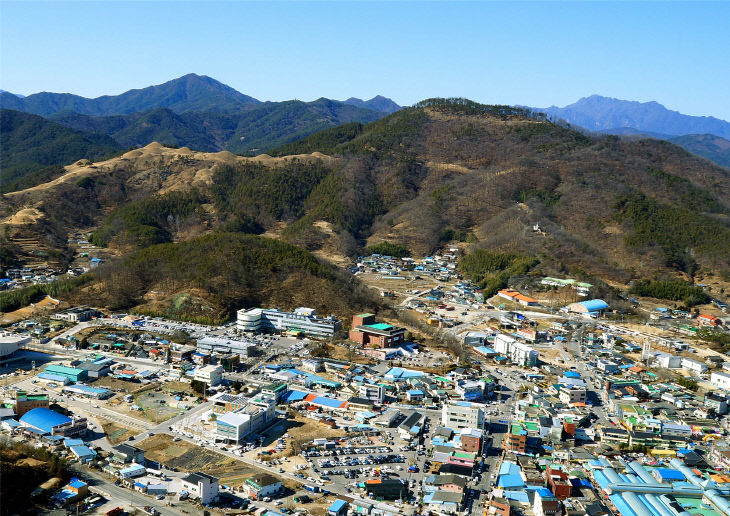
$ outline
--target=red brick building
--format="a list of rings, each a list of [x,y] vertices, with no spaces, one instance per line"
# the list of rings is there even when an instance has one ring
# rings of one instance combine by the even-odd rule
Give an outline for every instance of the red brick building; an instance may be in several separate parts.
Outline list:
[[[353,316],[352,328],[349,332],[349,339],[360,344],[364,347],[377,348],[385,348],[395,346],[401,344],[405,341],[405,328],[393,326],[386,323],[376,323],[374,314],[365,313]]]
[[[471,428],[463,428],[460,433],[461,450],[465,452],[481,455],[482,445],[482,430]]]
[[[546,482],[547,486],[558,500],[564,500],[571,496],[572,486],[568,479],[567,474],[561,470],[553,469],[548,467],[546,471]]]

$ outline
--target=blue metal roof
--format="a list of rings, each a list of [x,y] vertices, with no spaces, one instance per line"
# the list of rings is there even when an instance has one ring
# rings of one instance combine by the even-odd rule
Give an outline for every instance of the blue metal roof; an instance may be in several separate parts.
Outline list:
[[[72,421],[72,419],[64,415],[47,408],[40,407],[31,410],[25,414],[20,418],[20,422],[47,433],[52,433],[52,428],[59,425]]]
[[[586,310],[590,312],[603,310],[607,308],[608,304],[604,301],[599,299],[594,299],[590,300],[584,301],[577,303],[586,308]]]
[[[338,499],[336,501],[332,503],[328,510],[334,512],[338,512],[342,510],[346,505],[346,501]]]

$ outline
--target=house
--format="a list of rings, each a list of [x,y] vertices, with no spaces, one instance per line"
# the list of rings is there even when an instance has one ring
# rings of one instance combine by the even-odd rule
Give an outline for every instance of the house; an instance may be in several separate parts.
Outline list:
[[[422,402],[425,396],[424,391],[417,389],[411,389],[406,392],[406,396],[407,400],[413,402],[417,403]]]
[[[205,473],[197,472],[187,475],[181,479],[181,492],[186,491],[190,497],[199,499],[204,505],[212,502],[218,497],[219,487],[218,479]]]
[[[78,459],[80,463],[87,463],[91,462],[95,459],[97,455],[95,451],[84,445],[79,445],[75,446],[72,446],[69,448],[72,454]]]
[[[243,488],[251,498],[258,500],[262,500],[263,498],[276,496],[282,492],[282,481],[267,473],[260,473],[248,478],[244,483]]]
[[[499,291],[498,292],[498,296],[503,298],[509,300],[516,302],[524,306],[535,306],[539,304],[539,300],[524,295],[517,291],[510,289],[504,289]]]
[[[117,476],[123,479],[133,478],[145,475],[147,473],[146,469],[143,465],[139,464],[134,464],[126,468],[122,469],[117,472]]]
[[[706,327],[717,327],[722,325],[722,320],[714,316],[707,314],[700,314],[697,318],[698,325]]]
[[[560,504],[558,500],[547,488],[541,487],[535,491],[535,494],[533,506],[533,512],[535,516],[557,516],[560,512]]]

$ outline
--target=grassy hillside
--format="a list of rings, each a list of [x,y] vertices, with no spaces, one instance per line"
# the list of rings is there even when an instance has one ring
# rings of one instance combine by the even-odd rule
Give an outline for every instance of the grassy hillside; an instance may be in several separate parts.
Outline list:
[[[70,129],[62,125],[46,120],[41,117],[3,108],[0,112],[0,160],[2,164],[2,174],[0,178],[0,189],[6,191],[23,185],[22,178],[50,165],[61,165],[71,163],[83,158],[95,160],[120,151],[122,147],[113,139],[105,135]],[[41,180],[49,176],[41,174]]]
[[[669,141],[678,145],[693,153],[706,158],[726,168],[730,168],[730,141],[724,138],[710,134],[693,135],[687,135],[669,138]]]
[[[635,278],[674,276],[690,281],[699,273],[730,273],[730,171],[701,159],[670,143],[656,140],[627,140],[612,136],[587,136],[526,110],[503,106],[486,106],[461,99],[431,99],[366,125],[352,124],[326,130],[280,148],[272,154],[323,152],[308,157],[248,159],[225,153],[203,155],[185,150],[151,148],[129,153],[118,164],[90,172],[91,186],[69,181],[43,189],[13,195],[8,213],[33,203],[46,213],[65,214],[57,225],[67,228],[100,226],[107,242],[131,242],[133,248],[158,242],[184,240],[208,231],[261,232],[265,230],[310,251],[350,255],[385,242],[419,256],[454,241],[465,242],[475,254],[482,250],[509,259],[504,267],[478,269],[483,257],[476,259],[476,270],[463,270],[491,290],[504,283],[505,277],[521,274],[538,260],[543,268],[626,283]],[[179,214],[183,224],[177,228],[179,205],[149,195],[176,191],[186,196],[193,186],[200,195],[191,211]],[[544,232],[531,230],[537,222]],[[71,210],[69,206],[84,206],[84,210]]]

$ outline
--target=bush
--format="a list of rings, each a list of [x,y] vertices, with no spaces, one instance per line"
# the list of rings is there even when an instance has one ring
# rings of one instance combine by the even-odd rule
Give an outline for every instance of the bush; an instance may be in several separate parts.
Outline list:
[[[685,306],[689,307],[700,304],[704,304],[710,301],[710,296],[704,292],[701,287],[694,287],[681,280],[657,280],[653,281],[645,279],[636,281],[631,287],[630,292],[635,295],[682,302]]]
[[[384,241],[369,247],[365,250],[370,254],[378,254],[386,256],[391,256],[397,258],[402,258],[410,256],[410,252],[405,245]]]

